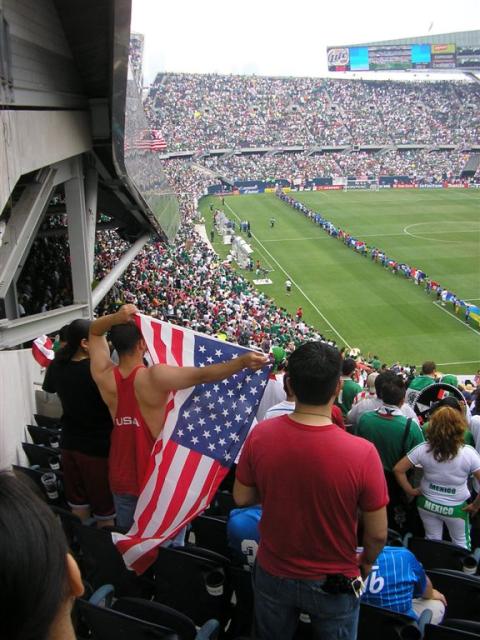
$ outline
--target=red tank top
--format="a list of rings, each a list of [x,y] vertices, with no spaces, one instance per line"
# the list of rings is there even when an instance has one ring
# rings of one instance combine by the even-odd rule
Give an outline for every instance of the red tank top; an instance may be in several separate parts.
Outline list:
[[[118,367],[113,368],[117,390],[117,407],[111,439],[109,462],[109,480],[112,493],[138,496],[142,487],[150,456],[154,443],[154,439],[141,413],[135,396],[134,381],[138,370],[144,366],[139,364],[125,379],[121,374]]]

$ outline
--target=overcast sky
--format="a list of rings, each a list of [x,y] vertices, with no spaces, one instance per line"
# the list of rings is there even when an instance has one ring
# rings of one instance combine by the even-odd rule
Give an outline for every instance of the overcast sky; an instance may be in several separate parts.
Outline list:
[[[132,30],[145,34],[144,76],[146,84],[160,71],[207,73],[232,73],[266,75],[321,76],[326,74],[326,46],[443,33],[480,28],[480,0],[357,0],[295,0],[288,2],[284,0],[203,0],[132,0]]]

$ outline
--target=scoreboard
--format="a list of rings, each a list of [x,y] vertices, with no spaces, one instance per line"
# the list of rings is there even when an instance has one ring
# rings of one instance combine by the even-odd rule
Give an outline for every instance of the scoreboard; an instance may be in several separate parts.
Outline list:
[[[338,47],[327,47],[328,71],[354,71],[405,70],[417,69],[450,70],[456,69],[465,70],[480,70],[480,46],[460,46],[452,43],[438,44],[402,44]]]

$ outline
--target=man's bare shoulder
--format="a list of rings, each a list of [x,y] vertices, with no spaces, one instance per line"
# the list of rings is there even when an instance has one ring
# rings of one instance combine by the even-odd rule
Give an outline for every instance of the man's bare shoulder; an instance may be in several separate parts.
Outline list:
[[[108,390],[115,389],[115,381],[114,370],[116,366],[112,360],[111,363],[104,368],[101,372],[95,372],[92,368],[92,376],[98,386],[102,389]]]
[[[135,379],[135,389],[140,398],[152,405],[159,405],[163,404],[167,390],[162,390],[159,386],[159,379],[161,379],[163,373],[167,374],[168,365],[156,364],[149,367],[143,367],[138,370]]]

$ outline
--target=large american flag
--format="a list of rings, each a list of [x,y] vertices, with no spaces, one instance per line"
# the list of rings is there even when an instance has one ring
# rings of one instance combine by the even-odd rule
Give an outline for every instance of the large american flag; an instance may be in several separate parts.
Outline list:
[[[126,535],[112,534],[115,543],[122,554],[126,565],[141,574],[156,560],[158,546],[175,536],[186,524],[208,507],[224,477],[235,460],[250,428],[267,383],[269,372],[268,366],[255,372],[245,369],[220,382],[204,384],[171,393],[167,402],[166,417],[163,432],[154,446],[149,466],[136,509],[134,525]],[[170,365],[203,367],[235,358],[248,351],[242,347],[141,315],[136,318],[154,363],[165,363]]]

